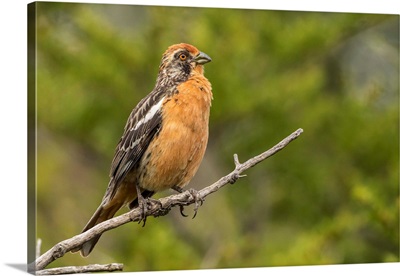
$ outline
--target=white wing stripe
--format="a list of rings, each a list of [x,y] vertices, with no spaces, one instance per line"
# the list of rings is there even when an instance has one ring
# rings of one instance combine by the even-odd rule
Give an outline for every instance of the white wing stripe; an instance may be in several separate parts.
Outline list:
[[[159,111],[162,105],[163,101],[165,97],[164,95],[164,97],[160,99],[158,103],[151,107],[150,109],[143,118],[139,120],[136,124],[131,130],[137,130],[141,125],[146,123],[152,119],[157,112],[158,111]]]

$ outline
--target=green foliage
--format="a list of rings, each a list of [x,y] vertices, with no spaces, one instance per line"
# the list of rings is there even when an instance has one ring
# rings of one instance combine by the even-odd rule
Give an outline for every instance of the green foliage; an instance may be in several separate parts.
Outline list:
[[[153,88],[161,55],[169,45],[181,42],[191,43],[212,57],[213,61],[206,66],[206,75],[212,83],[214,96],[210,125],[210,140],[205,162],[190,186],[201,188],[227,173],[233,166],[232,154],[237,152],[242,161],[267,149],[301,126],[305,133],[296,141],[274,157],[247,172],[248,177],[208,198],[195,220],[181,218],[176,210],[166,217],[148,220],[146,227],[130,224],[106,233],[88,259],[70,253],[50,266],[96,263],[123,262],[127,271],[261,266],[382,262],[399,261],[398,84],[392,92],[384,83],[398,83],[398,73],[382,75],[372,85],[367,81],[357,86],[349,85],[359,80],[358,75],[346,73],[345,60],[360,70],[368,65],[344,59],[346,47],[351,39],[373,31],[375,36],[366,36],[366,41],[385,43],[383,56],[383,64],[390,64],[389,51],[395,51],[398,60],[398,45],[392,45],[390,41],[398,41],[398,16],[381,15],[158,7],[47,3],[37,3],[37,50],[38,188],[38,237],[43,238],[43,250],[78,233],[100,202],[108,182],[108,167],[128,116],[135,104]],[[384,26],[396,26],[392,31]]]

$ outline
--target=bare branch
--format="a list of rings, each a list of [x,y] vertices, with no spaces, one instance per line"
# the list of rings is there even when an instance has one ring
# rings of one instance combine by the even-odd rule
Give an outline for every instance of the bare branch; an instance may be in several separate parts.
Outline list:
[[[98,235],[132,221],[140,221],[141,215],[138,207],[126,213],[108,220],[99,224],[85,232],[66,240],[60,242],[42,255],[33,263],[29,265],[29,271],[35,271],[44,269],[49,264],[73,249],[77,248],[85,242]],[[209,186],[204,188],[198,192],[198,196],[203,199],[209,195],[217,191],[228,183],[233,184],[241,177],[243,172],[275,154],[301,135],[303,129],[298,129],[276,145],[270,149],[240,164],[237,154],[234,155],[235,169],[230,173]],[[159,199],[160,204],[156,204],[152,203],[147,209],[146,216],[151,216],[156,217],[165,215],[175,206],[185,206],[193,204],[196,200],[189,191],[184,192]]]
[[[123,269],[123,264],[117,263],[112,263],[110,264],[102,265],[98,264],[94,264],[85,266],[74,266],[64,267],[54,268],[36,271],[36,275],[50,275],[71,274],[81,273],[94,272],[105,272],[122,271]]]

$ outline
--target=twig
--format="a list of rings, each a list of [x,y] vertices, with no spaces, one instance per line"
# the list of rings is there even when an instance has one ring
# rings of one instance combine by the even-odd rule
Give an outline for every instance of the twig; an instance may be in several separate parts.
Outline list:
[[[98,235],[132,221],[138,221],[142,218],[138,207],[128,212],[113,218],[99,224],[87,231],[71,238],[60,242],[42,255],[33,263],[29,265],[29,271],[35,271],[44,269],[49,264],[73,249],[77,248],[85,242]],[[270,149],[240,164],[237,154],[234,155],[235,169],[230,173],[209,186],[204,188],[198,192],[198,196],[203,199],[209,195],[217,191],[228,183],[233,184],[241,177],[243,172],[275,154],[297,138],[304,130],[298,129],[276,145]],[[195,203],[196,200],[189,191],[184,192],[159,199],[160,204],[152,204],[147,209],[146,216],[151,216],[156,217],[165,215],[175,206],[186,206]]]
[[[36,271],[36,275],[50,275],[71,274],[77,273],[98,272],[105,272],[122,271],[123,269],[123,264],[117,263],[113,263],[109,264],[103,265],[98,264],[94,264],[85,266],[73,266],[54,268]]]

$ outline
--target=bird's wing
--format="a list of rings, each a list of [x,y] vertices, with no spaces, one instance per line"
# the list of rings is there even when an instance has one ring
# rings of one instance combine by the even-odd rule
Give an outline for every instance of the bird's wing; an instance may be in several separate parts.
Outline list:
[[[115,194],[118,188],[120,182],[134,166],[138,163],[154,136],[159,130],[161,126],[161,121],[162,117],[161,110],[165,97],[164,93],[151,93],[140,101],[136,107],[132,111],[125,126],[124,132],[117,146],[110,170],[110,176],[111,180],[107,189],[106,195],[112,198]]]

